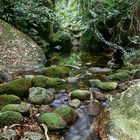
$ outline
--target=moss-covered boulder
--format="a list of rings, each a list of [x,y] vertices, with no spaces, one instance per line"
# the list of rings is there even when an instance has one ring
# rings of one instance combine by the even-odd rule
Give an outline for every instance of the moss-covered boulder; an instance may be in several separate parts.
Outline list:
[[[38,121],[41,123],[45,123],[47,125],[48,129],[52,131],[52,130],[56,131],[64,129],[66,127],[66,123],[59,114],[55,113],[47,113],[43,114],[38,117]]]
[[[101,82],[98,87],[102,90],[106,91],[111,90],[112,90],[116,89],[118,84],[116,83],[118,82]]]
[[[15,124],[22,123],[23,119],[22,115],[18,112],[8,111],[4,111],[6,112],[0,112],[0,127],[2,127],[14,124],[17,123]]]
[[[1,69],[5,70],[9,72],[13,72],[21,70],[25,70],[26,71],[38,69],[44,66],[46,62],[46,59],[44,54],[41,48],[35,43],[29,37],[23,33],[19,31],[15,28],[13,27],[9,24],[0,19],[0,55]]]
[[[2,84],[0,84],[0,94],[13,94],[19,97],[27,96],[29,92],[29,90],[31,86],[31,80],[29,79],[24,78],[20,78],[15,80],[14,80],[8,83]]]
[[[111,75],[109,75],[105,78],[108,80],[116,80],[122,82],[126,82],[132,80],[132,77],[126,72],[119,72]]]
[[[58,78],[53,78],[41,75],[39,76],[35,76],[32,80],[33,86],[36,87],[40,87],[47,88],[54,87],[59,84],[63,83],[62,79]]]
[[[60,66],[53,66],[51,67],[42,68],[41,70],[43,75],[50,77],[62,77],[70,75],[69,74],[69,68],[68,67]]]
[[[31,107],[31,105],[26,103],[21,103],[23,104],[9,104],[3,107],[1,110],[3,112],[7,111],[11,111],[18,112],[22,114],[29,114]]]
[[[66,122],[68,125],[72,124],[73,123],[77,120],[78,116],[76,112],[74,111],[75,110],[70,107],[65,105],[63,105],[61,106],[57,108],[56,108],[55,112],[59,114]]]
[[[127,69],[119,69],[115,72],[118,73],[122,73],[123,72],[124,73],[131,74],[131,70]],[[127,68],[127,67],[126,66],[126,68]]]
[[[32,103],[37,104],[41,104],[39,105],[43,104],[46,104],[52,102],[54,98],[54,94],[50,91],[44,88],[38,87],[34,87],[30,89],[28,100]]]
[[[19,104],[20,102],[20,98],[14,95],[0,95],[0,109],[4,106],[8,104]]]
[[[54,33],[51,38],[51,39],[50,43],[51,41],[51,45],[53,49],[57,47],[55,46],[60,46],[60,49],[58,49],[62,52],[66,53],[70,53],[71,52],[72,44],[71,35],[68,33],[63,31],[59,31],[55,33]]]
[[[71,92],[71,97],[70,95],[71,99],[87,100],[91,99],[90,98],[90,92],[87,90],[83,90],[77,89]]]
[[[108,108],[109,117],[108,120],[108,124],[106,128],[107,133],[115,139],[122,140],[139,140],[140,138],[140,122],[139,124],[140,116],[140,83],[138,83],[130,87],[125,91],[121,93],[112,100]]]
[[[89,80],[90,85],[94,87],[98,87],[98,85],[102,82],[98,79],[93,79]]]

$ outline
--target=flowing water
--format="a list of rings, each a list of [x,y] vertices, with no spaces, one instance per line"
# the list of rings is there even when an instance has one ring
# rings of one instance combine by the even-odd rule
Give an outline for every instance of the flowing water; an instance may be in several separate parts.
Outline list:
[[[67,131],[63,136],[63,139],[66,140],[99,140],[98,136],[95,133],[93,129],[93,122],[96,115],[93,115],[89,114],[89,101],[86,102],[82,102],[81,100],[81,104],[79,108],[75,109],[79,117],[77,121],[72,125],[70,127]],[[79,79],[76,82],[72,83],[66,83],[62,85],[59,85],[59,90],[64,90],[64,89],[66,90],[56,95],[55,99],[51,105],[54,107],[57,107],[63,104],[69,105],[68,104],[68,94],[67,92],[77,89],[85,89],[89,90],[90,86],[88,81],[90,80],[88,79],[96,79],[105,80],[104,78],[107,73],[105,72],[99,73],[101,72],[96,72],[98,73],[92,73],[92,75],[88,74]],[[94,56],[94,60],[93,57],[88,57],[85,62],[82,62],[82,72],[84,76],[84,73],[88,72],[91,67],[95,68],[100,66],[102,70],[103,69],[106,67],[108,60],[105,56]],[[85,65],[85,63],[89,63],[92,65]],[[97,60],[99,61],[95,63],[95,60]],[[98,108],[94,110],[100,111],[98,109]],[[102,104],[101,105],[102,107]]]

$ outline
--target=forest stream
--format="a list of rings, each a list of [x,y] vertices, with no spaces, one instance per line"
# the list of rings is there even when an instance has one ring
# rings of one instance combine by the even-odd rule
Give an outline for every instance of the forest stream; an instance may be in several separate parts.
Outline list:
[[[72,114],[69,114],[68,123],[67,129],[56,132],[50,132],[46,134],[49,138],[46,140],[98,140],[102,139],[103,140],[107,140],[106,128],[107,120],[107,113],[105,109],[109,102],[111,96],[126,89],[128,87],[129,83],[124,84],[122,88],[121,82],[108,82],[112,85],[102,87],[98,87],[98,85],[101,81],[106,82],[108,81],[107,76],[113,74],[112,70],[106,67],[108,62],[112,57],[109,55],[101,54],[97,56],[89,55],[83,59],[76,65],[59,66],[59,65],[48,66],[47,68],[52,69],[49,76],[54,76],[62,78],[63,76],[63,83],[55,85],[55,88],[49,88],[50,95],[47,97],[49,101],[45,103],[43,99],[37,99],[33,96],[31,99],[26,97],[26,98],[21,97],[22,104],[26,104],[30,103],[31,107],[24,112],[30,112],[30,115],[24,115],[24,125],[20,125],[16,124],[12,126],[1,131],[1,138],[11,138],[18,139],[23,137],[26,140],[26,137],[35,140],[41,140],[42,138],[40,133],[41,129],[38,125],[37,120],[37,116],[44,113],[53,111],[58,108],[63,106],[73,108],[76,115]],[[19,79],[23,78],[32,79],[36,78],[42,74],[39,70],[38,72],[28,71],[29,72],[17,71],[19,72],[12,74]],[[59,70],[55,72],[54,68],[58,67],[60,68],[64,67],[69,68],[70,72],[72,76],[66,76],[64,71],[59,71]],[[44,83],[40,82],[35,82],[33,79],[33,83],[35,87],[45,87]],[[35,91],[35,88],[30,90],[37,95],[42,94],[43,96],[43,91]],[[32,132],[33,127],[35,127],[33,131],[37,132],[37,134],[34,133],[30,135],[30,128]],[[45,131],[48,129],[46,124],[46,128],[43,127]],[[54,94],[54,97],[51,97],[52,93]],[[24,135],[29,132],[29,135]],[[38,95],[37,98],[41,98]]]
[[[140,48],[140,0],[118,0],[50,0],[0,0],[0,140],[140,140]]]

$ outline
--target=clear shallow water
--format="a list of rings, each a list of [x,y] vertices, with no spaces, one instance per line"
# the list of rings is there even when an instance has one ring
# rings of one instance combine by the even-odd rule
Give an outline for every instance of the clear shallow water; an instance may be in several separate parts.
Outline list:
[[[92,126],[93,116],[89,116],[88,109],[89,108],[86,105],[82,106],[75,111],[78,113],[79,117],[78,121],[70,127],[70,128],[66,133],[64,136],[64,140],[98,140],[97,136],[94,133],[92,129]]]
[[[95,116],[89,115],[88,104],[89,103],[82,103],[82,104],[76,111],[79,117],[79,119],[72,125],[70,127],[64,135],[63,134],[64,140],[99,140],[99,139],[95,133],[92,127],[93,121]],[[92,73],[92,75],[88,75],[80,79],[79,79],[74,83],[64,83],[63,85],[59,85],[58,89],[64,89],[67,91],[71,91],[77,89],[89,89],[90,87],[90,85],[88,81],[91,79],[99,79],[103,81],[105,80],[105,75],[110,73]],[[85,73],[85,72],[89,71],[89,68],[94,67],[98,67],[105,68],[109,59],[107,58],[106,60],[106,56],[95,56],[93,57],[91,56],[82,61],[82,69],[81,73]],[[64,101],[64,99],[66,96],[66,94],[65,93],[63,98],[59,98],[61,101],[60,105],[61,104],[67,104],[67,101]],[[90,66],[84,64],[88,62],[92,64]]]

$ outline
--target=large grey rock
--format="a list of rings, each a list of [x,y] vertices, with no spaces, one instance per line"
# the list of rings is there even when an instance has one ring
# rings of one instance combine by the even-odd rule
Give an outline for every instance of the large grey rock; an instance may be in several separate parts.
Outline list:
[[[11,72],[23,70],[25,71],[37,69],[45,65],[46,60],[45,56],[41,48],[34,43],[28,36],[21,32],[16,29],[9,24],[1,20],[0,21],[0,70],[5,70],[9,72]]]
[[[119,96],[116,97],[110,104],[109,109],[108,107],[109,115],[109,121],[107,127],[109,137],[115,138],[118,140],[139,140],[140,138],[140,122],[139,124],[140,118],[140,82],[138,82],[138,83],[130,87]]]

